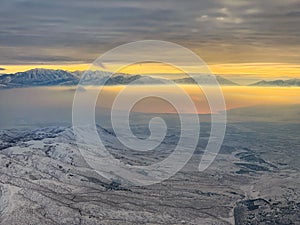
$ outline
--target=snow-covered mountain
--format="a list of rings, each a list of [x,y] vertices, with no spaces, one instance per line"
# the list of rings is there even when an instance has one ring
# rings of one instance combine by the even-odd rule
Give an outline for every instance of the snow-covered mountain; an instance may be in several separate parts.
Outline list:
[[[157,78],[153,78],[150,76],[133,75],[125,74],[117,74],[111,77],[111,73],[102,71],[88,71],[84,72],[80,71],[70,72],[62,70],[36,69],[33,69],[28,71],[15,73],[16,74],[5,74],[0,76],[0,88],[14,88],[21,87],[44,86],[63,86],[76,85],[79,83],[80,77],[84,74],[84,78],[81,82],[82,85],[116,85],[129,84],[133,82],[135,84],[161,84],[167,81],[163,79]]]
[[[0,76],[0,88],[12,88],[23,87],[46,86],[65,86],[76,85],[80,82],[80,77],[84,74],[84,78],[81,82],[82,85],[124,85],[131,84],[135,85],[152,84],[168,84],[170,81],[166,79],[155,77],[148,76],[144,75],[137,75],[123,74],[121,73],[112,75],[110,72],[100,71],[80,71],[70,72],[62,70],[40,69],[33,69],[28,71],[15,73],[16,74],[5,74]],[[188,78],[177,79],[173,80],[175,83],[184,84],[192,84],[196,82],[192,78],[188,77]],[[217,80],[220,85],[239,85],[224,78],[217,76]],[[211,84],[205,81],[205,76],[201,77],[203,84]]]
[[[87,71],[85,72],[84,73],[84,77],[82,81],[81,79],[81,84],[84,85],[117,85],[134,84],[138,85],[149,84],[162,84],[167,82],[167,80],[159,78],[154,78],[150,76],[135,75],[125,74],[121,73],[113,75],[109,72],[101,71]],[[82,76],[83,72],[78,71],[80,72],[75,72],[77,75]]]
[[[7,74],[0,76],[0,83],[2,87],[10,88],[19,87],[43,86],[68,85],[75,85],[79,82],[79,77],[72,73],[62,70],[37,69],[33,69],[24,72],[20,72],[13,74]]]
[[[282,80],[266,81],[265,80],[249,85],[252,86],[287,86],[285,87],[290,86],[300,86],[300,79],[291,79],[289,80]]]

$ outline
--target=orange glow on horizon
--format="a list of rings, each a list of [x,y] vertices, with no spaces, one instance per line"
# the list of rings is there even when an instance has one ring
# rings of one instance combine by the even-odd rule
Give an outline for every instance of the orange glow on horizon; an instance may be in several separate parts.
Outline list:
[[[226,110],[263,105],[266,106],[282,105],[283,106],[300,104],[300,87],[284,87],[280,88],[276,87],[256,87],[234,86],[225,86],[221,87],[226,103]],[[160,101],[156,100],[152,98],[139,103],[134,107],[133,111],[147,113],[176,113],[175,109],[169,104],[164,104]],[[211,113],[205,96],[202,90],[197,85],[178,85],[184,89],[194,102],[199,114],[207,114]],[[105,86],[101,93],[101,102],[98,104],[105,108],[111,108],[114,99],[120,90],[121,90],[126,86]],[[147,88],[155,89],[156,87],[158,96],[162,92],[169,94],[173,96],[176,95],[176,88],[169,86],[154,85],[150,86],[130,86],[131,94],[134,94],[147,91]],[[213,92],[218,87],[208,87],[207,90]],[[119,105],[119,110],[126,109],[126,106]],[[190,109],[186,109],[186,113],[191,113]],[[217,110],[223,110],[221,107]]]
[[[220,74],[227,75],[236,76],[236,75],[248,77],[247,76],[262,78],[272,78],[276,79],[276,77],[285,78],[300,78],[300,65],[295,64],[265,63],[243,63],[241,64],[218,64],[210,65],[211,70],[216,74]]]

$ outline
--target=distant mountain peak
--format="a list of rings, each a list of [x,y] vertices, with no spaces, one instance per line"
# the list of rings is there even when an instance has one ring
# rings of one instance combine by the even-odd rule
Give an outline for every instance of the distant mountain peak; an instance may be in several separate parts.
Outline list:
[[[235,86],[239,86],[240,85],[234,82],[224,78],[220,76],[215,76],[216,80],[217,81],[219,85]],[[183,78],[174,80],[174,82],[184,84],[196,84],[196,81],[191,77],[185,77],[187,78]],[[199,80],[208,85],[213,85],[215,84],[210,81],[212,80],[207,78],[209,78],[209,75],[202,75]]]
[[[277,80],[269,81],[263,80],[250,85],[251,86],[278,86],[287,87],[294,86],[299,87],[300,85],[300,79],[294,78],[293,79],[285,80]]]

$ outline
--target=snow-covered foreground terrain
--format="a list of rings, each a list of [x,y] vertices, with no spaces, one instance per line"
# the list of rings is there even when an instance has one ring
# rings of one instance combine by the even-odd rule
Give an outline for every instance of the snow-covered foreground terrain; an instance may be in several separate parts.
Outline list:
[[[183,170],[171,178],[159,184],[143,187],[128,187],[118,183],[111,182],[101,177],[84,161],[77,148],[71,127],[48,127],[36,129],[12,129],[0,131],[0,224],[6,225],[75,224],[235,224],[300,224],[300,173],[299,154],[300,146],[298,134],[299,125],[284,124],[250,123],[229,124],[223,146],[217,158],[211,167],[202,173],[197,170],[201,155],[206,143],[209,125],[205,124],[201,127],[202,137],[193,157]],[[137,153],[122,147],[111,130],[98,127],[100,136],[113,155],[126,163],[147,165],[167,157],[176,143],[177,133],[171,130],[161,146],[154,152]]]

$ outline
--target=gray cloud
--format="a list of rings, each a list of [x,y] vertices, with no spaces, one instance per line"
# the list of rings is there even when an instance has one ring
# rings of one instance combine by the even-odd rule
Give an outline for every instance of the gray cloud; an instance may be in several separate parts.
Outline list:
[[[241,52],[235,57],[236,51],[243,52],[244,57],[249,60],[264,60],[268,61],[275,60],[273,56],[268,59],[266,53],[258,51],[264,48],[273,50],[288,49],[299,49],[300,38],[300,0],[288,0],[284,1],[274,0],[263,1],[259,0],[248,1],[244,0],[191,0],[187,1],[173,0],[157,0],[147,1],[129,0],[125,1],[71,0],[64,1],[56,0],[2,0],[0,11],[0,64],[48,62],[90,62],[99,54],[122,43],[144,39],[162,39],[177,42],[193,49],[203,49],[204,55],[210,51],[223,52],[223,56],[206,56],[211,60],[222,61],[222,57],[230,61],[240,61]],[[297,52],[291,56],[283,52],[277,60],[299,61],[300,57]]]

